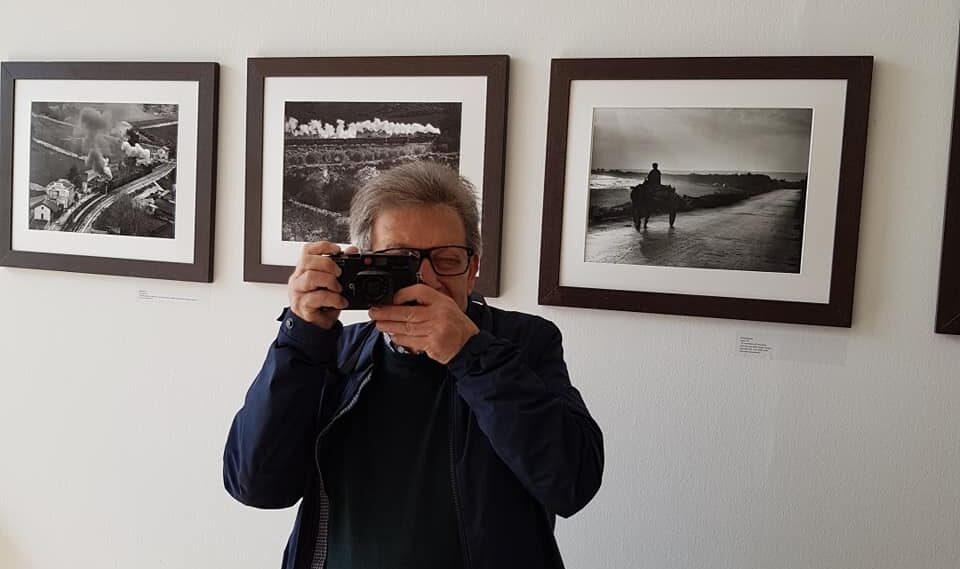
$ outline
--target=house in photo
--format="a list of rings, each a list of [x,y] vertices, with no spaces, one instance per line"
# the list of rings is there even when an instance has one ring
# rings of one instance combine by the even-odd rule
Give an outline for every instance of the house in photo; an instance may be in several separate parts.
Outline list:
[[[175,218],[175,202],[162,198],[155,199],[151,199],[149,204],[145,208],[147,212],[156,217],[172,223]]]
[[[132,205],[138,209],[145,210],[149,212],[154,206],[155,199],[149,194],[141,194],[133,197],[132,200]]]
[[[37,221],[42,221],[51,222],[60,216],[64,209],[55,201],[49,198],[36,205],[33,209],[33,219]]]
[[[58,179],[48,184],[45,189],[47,195],[47,199],[54,201],[62,208],[69,208],[76,202],[76,189],[73,183],[65,179]]]

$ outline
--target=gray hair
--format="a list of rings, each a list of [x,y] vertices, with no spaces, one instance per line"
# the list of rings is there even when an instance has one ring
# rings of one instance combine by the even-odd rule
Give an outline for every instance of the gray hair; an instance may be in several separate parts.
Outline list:
[[[471,247],[478,256],[482,253],[479,224],[480,219],[475,189],[472,183],[451,168],[434,162],[416,161],[392,168],[367,181],[353,197],[350,209],[350,240],[363,251],[370,250],[372,228],[377,215],[387,210],[398,208],[447,206],[454,210],[460,218],[464,227],[466,246]]]

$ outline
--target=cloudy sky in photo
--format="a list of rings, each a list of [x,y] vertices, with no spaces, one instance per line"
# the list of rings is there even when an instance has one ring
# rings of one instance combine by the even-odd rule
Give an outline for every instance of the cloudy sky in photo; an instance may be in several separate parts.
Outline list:
[[[806,172],[808,168],[813,109],[627,108],[596,108],[594,112],[594,125],[591,168],[648,170],[652,162],[658,162],[663,171],[699,171]]]

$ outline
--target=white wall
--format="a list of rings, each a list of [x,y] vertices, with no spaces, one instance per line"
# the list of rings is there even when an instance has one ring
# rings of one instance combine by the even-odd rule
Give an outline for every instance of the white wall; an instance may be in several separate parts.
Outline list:
[[[957,568],[960,557],[960,338],[932,334],[960,6],[957,0],[882,2],[860,0],[579,2],[451,1],[183,1],[136,3],[1,0],[0,60],[196,60],[221,62],[221,108],[215,283],[208,285],[0,268],[0,566],[5,569],[102,568],[260,568],[277,566],[294,511],[268,512],[245,508],[229,499],[221,485],[221,449],[230,420],[276,329],[274,317],[286,301],[283,286],[242,283],[245,57],[505,53],[512,57],[503,241],[503,295],[495,304],[545,315],[561,325],[572,376],[605,431],[607,464],[603,488],[586,510],[557,527],[561,548],[570,567],[734,568]],[[876,56],[853,329],[841,330],[684,317],[540,307],[536,303],[549,60],[554,57],[864,54]],[[800,349],[819,342],[834,346],[842,363],[745,359],[732,352],[737,333],[781,334],[780,346]],[[138,300],[138,289],[196,297],[194,303],[163,304]]]

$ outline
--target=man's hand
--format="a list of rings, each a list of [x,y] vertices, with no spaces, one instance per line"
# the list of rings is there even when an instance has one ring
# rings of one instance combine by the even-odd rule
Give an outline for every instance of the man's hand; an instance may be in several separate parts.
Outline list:
[[[394,296],[393,305],[384,305],[373,307],[369,310],[369,316],[376,324],[378,330],[389,334],[394,342],[407,349],[425,353],[432,359],[445,365],[459,353],[469,338],[479,333],[479,329],[453,299],[424,284],[416,284],[399,290]],[[405,305],[414,300],[417,305]]]
[[[342,271],[328,255],[340,253],[342,249],[336,244],[323,241],[304,244],[298,264],[288,280],[288,293],[290,308],[296,316],[321,328],[330,330],[339,319],[340,311],[348,305],[347,299],[340,294],[342,290],[337,278]],[[349,254],[357,252],[356,247],[348,247],[344,252]]]

